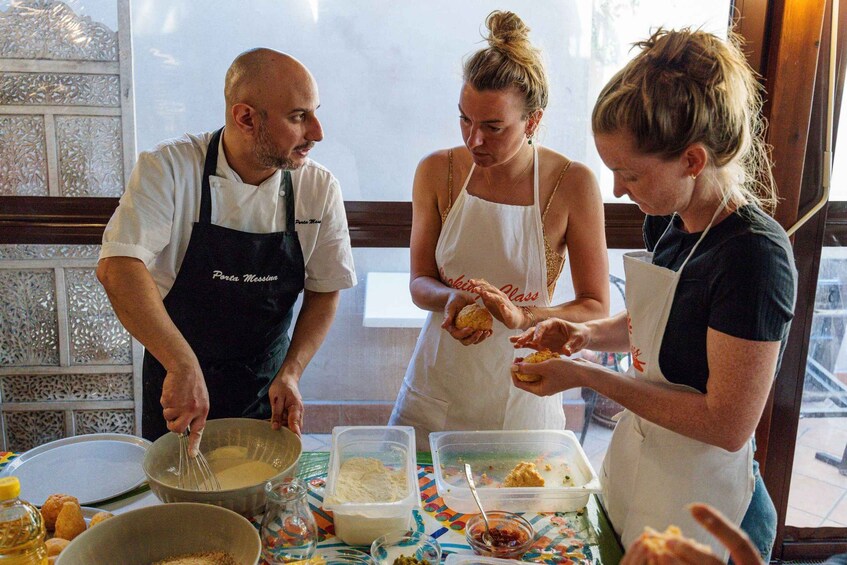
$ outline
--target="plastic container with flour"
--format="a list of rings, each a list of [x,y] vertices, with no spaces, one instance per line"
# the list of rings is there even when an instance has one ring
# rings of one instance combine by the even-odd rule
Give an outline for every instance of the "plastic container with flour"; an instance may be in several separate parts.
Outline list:
[[[413,508],[421,506],[417,475],[414,428],[406,426],[356,426],[350,427],[337,427],[333,429],[329,466],[323,508],[333,512],[336,536],[349,545],[369,545],[377,538],[391,531],[407,529],[411,522]]]

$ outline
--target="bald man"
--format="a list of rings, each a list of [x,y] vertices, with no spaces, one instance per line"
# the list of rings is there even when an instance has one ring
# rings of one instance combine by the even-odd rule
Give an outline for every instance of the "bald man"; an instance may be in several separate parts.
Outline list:
[[[169,430],[180,434],[190,427],[192,453],[196,451],[207,418],[242,417],[269,419],[275,429],[284,425],[300,435],[304,409],[298,384],[304,370],[326,336],[337,307],[340,290],[356,284],[345,211],[338,182],[328,170],[308,158],[309,151],[324,135],[315,113],[319,105],[317,84],[307,69],[293,57],[268,49],[255,49],[237,56],[225,78],[226,119],[222,130],[165,141],[151,151],[141,153],[121,202],[105,229],[97,273],[121,322],[146,348],[143,365],[142,433],[152,441]],[[288,335],[295,301],[302,290],[303,301],[290,341]]]

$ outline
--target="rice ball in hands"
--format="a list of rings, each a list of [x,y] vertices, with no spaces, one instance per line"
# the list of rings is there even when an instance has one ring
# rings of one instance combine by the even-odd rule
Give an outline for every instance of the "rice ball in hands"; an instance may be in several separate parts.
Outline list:
[[[454,326],[459,329],[470,328],[476,331],[491,331],[493,328],[493,317],[489,311],[484,307],[475,303],[465,306],[457,315],[454,322]]]
[[[667,546],[667,542],[671,540],[684,540],[681,530],[676,525],[670,525],[663,533],[647,526],[639,539],[648,550],[651,555],[647,565],[658,565],[660,556],[671,553]],[[712,553],[710,547],[690,539],[686,540],[700,551],[710,554]]]
[[[517,360],[524,363],[538,363],[560,357],[560,354],[547,350],[534,352],[521,360]],[[541,376],[536,374],[526,374],[517,372],[515,375],[518,380],[525,382],[536,382],[541,380]]]

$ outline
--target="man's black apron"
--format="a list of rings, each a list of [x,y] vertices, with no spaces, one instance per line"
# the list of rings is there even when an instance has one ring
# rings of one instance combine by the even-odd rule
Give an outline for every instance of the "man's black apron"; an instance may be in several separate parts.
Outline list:
[[[207,152],[202,180],[200,215],[193,228],[188,247],[173,286],[164,299],[165,309],[197,356],[204,376],[210,399],[209,418],[242,417],[269,419],[271,415],[268,388],[285,358],[290,342],[287,334],[296,297],[304,289],[305,269],[301,247],[295,230],[294,195],[290,171],[284,171],[283,185],[286,221],[286,231],[262,234],[238,231],[211,223],[211,193],[209,177],[216,172],[219,142],[222,130],[213,133]],[[160,398],[166,370],[149,352],[145,352],[143,363],[142,433],[145,438],[154,440],[168,431],[162,413]]]

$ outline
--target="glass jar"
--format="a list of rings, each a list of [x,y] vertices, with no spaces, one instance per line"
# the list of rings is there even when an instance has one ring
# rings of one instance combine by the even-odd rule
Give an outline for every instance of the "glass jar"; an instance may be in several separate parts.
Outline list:
[[[261,525],[261,533],[263,557],[269,564],[274,565],[309,559],[315,552],[317,544],[317,526],[307,500],[308,487],[304,481],[298,478],[288,477],[266,483],[265,490],[267,502]]]

